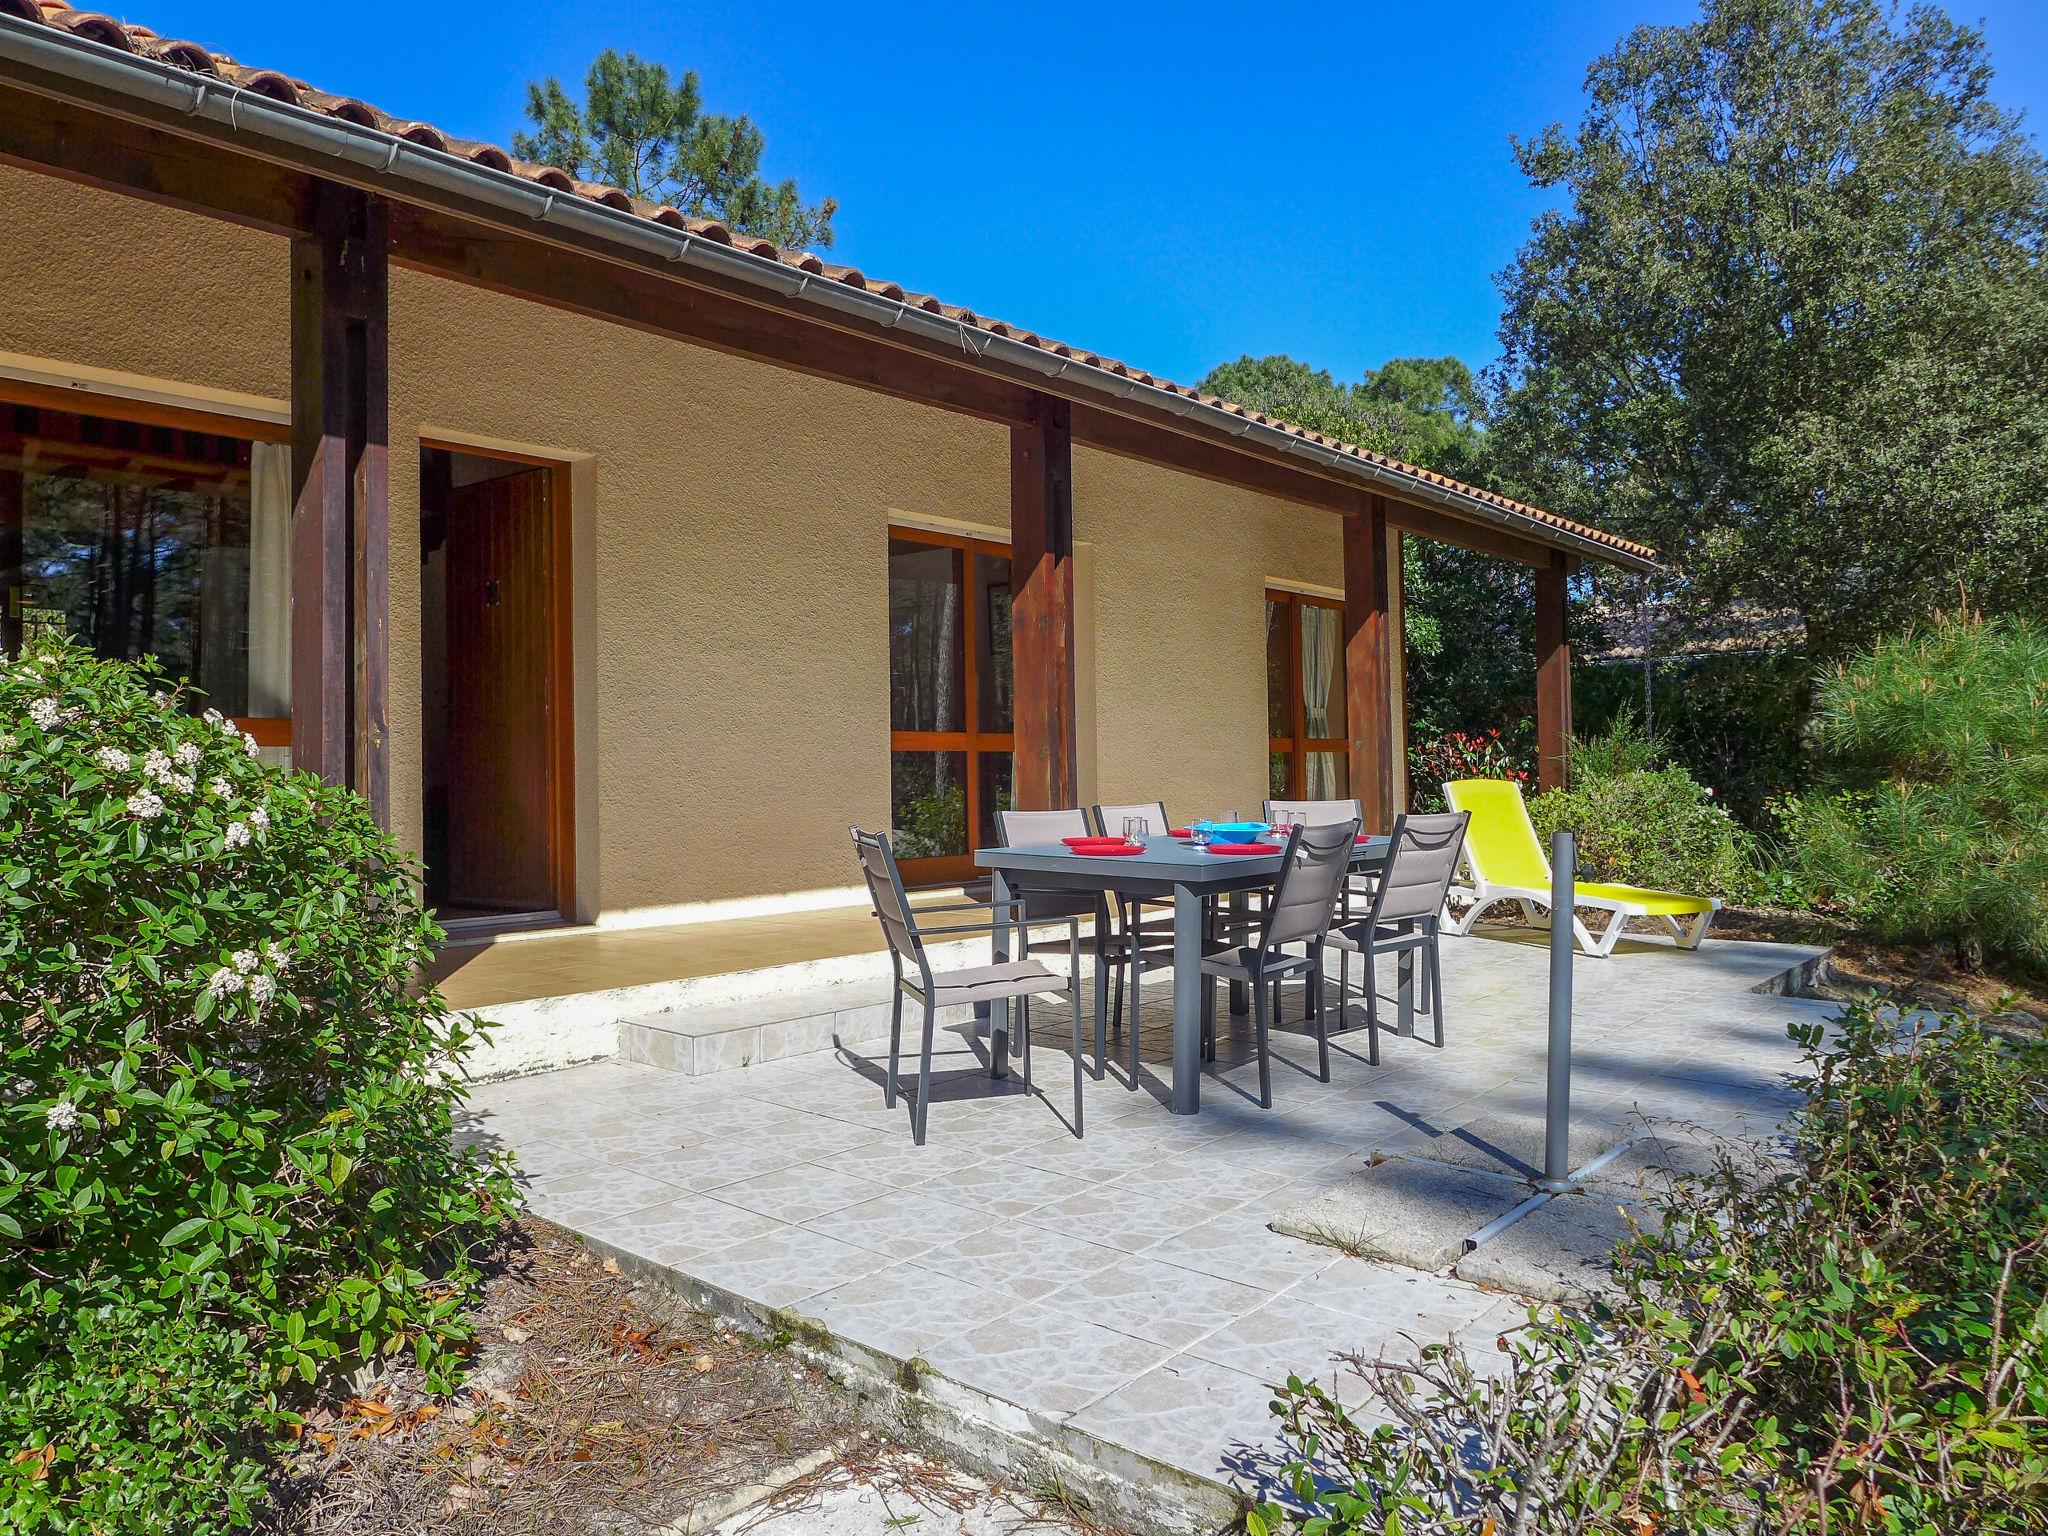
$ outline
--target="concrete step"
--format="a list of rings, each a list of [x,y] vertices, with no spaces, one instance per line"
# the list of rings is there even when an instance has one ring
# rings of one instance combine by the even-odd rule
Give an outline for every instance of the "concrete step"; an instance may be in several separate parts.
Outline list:
[[[852,982],[714,1005],[682,1008],[633,1016],[619,1021],[617,1052],[622,1060],[688,1075],[703,1075],[886,1037],[890,1024],[892,981]],[[939,1009],[938,1026],[943,1029],[972,1017],[971,1006]],[[921,1025],[921,1011],[912,1000],[905,999],[906,1029],[913,1032]]]
[[[623,1026],[661,1018],[660,1031],[694,1039],[805,1020],[805,1028],[779,1031],[771,1055],[749,1054],[747,1060],[764,1060],[799,1052],[792,1047],[799,1038],[811,1042],[805,1049],[831,1049],[831,1029],[816,1024],[819,1013],[852,1011],[881,1002],[880,1031],[886,1032],[888,989],[894,974],[888,950],[879,947],[853,954],[620,987],[576,992],[478,1008],[475,1013],[497,1026],[487,1044],[470,1055],[466,1070],[472,1079],[487,1080],[625,1055]],[[763,1033],[754,1042],[681,1050],[673,1070],[696,1072],[744,1063],[730,1052],[755,1052],[769,1037]],[[932,944],[926,952],[935,971],[985,964],[989,957],[989,941],[985,937]],[[701,1014],[730,1022],[684,1027],[680,1020]],[[870,1029],[863,1038],[874,1039],[872,1020],[847,1019],[843,1027]],[[1064,972],[1064,958],[1050,957],[1051,968]],[[682,1066],[701,1057],[707,1066]],[[757,1005],[766,1011],[755,1015],[746,1011]]]

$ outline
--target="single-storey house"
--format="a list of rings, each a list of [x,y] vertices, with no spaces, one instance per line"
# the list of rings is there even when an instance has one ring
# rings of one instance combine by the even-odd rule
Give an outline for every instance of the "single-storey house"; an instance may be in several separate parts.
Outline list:
[[[1177,816],[1251,811],[1269,791],[1357,794],[1377,827],[1405,803],[1400,623],[1401,540],[1442,539],[1534,568],[1542,779],[1562,778],[1571,723],[1565,585],[1582,560],[1646,570],[1654,553],[1610,534],[1314,434],[1028,329],[629,196],[145,28],[35,0],[0,0],[0,577],[8,649],[37,624],[64,625],[111,655],[158,654],[283,758],[357,788],[426,867],[433,900],[457,923],[557,920],[633,927],[854,901],[848,824],[893,827],[912,875],[957,880],[1000,807],[1164,799]]]

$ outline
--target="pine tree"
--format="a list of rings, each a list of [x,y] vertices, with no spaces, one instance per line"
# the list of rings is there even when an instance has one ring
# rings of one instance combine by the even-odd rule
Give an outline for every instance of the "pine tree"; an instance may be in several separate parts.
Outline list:
[[[715,218],[737,232],[795,248],[830,248],[837,202],[829,197],[807,206],[792,178],[771,184],[759,174],[766,138],[749,117],[704,112],[698,74],[687,70],[675,81],[663,64],[607,49],[596,58],[586,77],[580,105],[554,76],[528,85],[527,116],[536,130],[513,135],[515,153],[698,217]]]

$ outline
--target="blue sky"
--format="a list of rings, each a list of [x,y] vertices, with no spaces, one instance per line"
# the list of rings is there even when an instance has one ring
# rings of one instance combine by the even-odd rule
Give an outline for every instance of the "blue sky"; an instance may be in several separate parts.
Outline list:
[[[1513,170],[1508,137],[1579,118],[1586,65],[1634,25],[1687,19],[1697,6],[1672,0],[1361,0],[1349,5],[856,6],[814,3],[543,4],[521,0],[355,0],[343,7],[142,0],[125,17],[463,134],[503,142],[521,125],[524,80],[551,72],[576,83],[597,49],[612,45],[700,71],[709,108],[752,113],[768,135],[770,173],[841,200],[835,259],[1184,381],[1241,352],[1287,351],[1350,378],[1392,356],[1455,353],[1478,365],[1494,358],[1498,299],[1492,277],[1509,261],[1542,203]],[[2048,125],[2048,7],[2039,0],[1976,0],[1954,10],[1987,30],[2002,103],[2024,110],[2037,135]]]

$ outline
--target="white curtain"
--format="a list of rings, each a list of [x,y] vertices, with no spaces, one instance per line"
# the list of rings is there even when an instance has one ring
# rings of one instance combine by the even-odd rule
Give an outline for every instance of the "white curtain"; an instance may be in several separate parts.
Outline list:
[[[289,445],[257,442],[251,448],[251,491],[247,621],[248,649],[247,714],[256,717],[281,717],[290,715],[291,635],[291,486]]]
[[[1327,739],[1333,735],[1332,690],[1337,684],[1336,670],[1339,616],[1335,610],[1303,602],[1299,607],[1302,636],[1303,729],[1309,739]],[[1310,751],[1305,756],[1304,794],[1309,799],[1341,798],[1338,775],[1339,756],[1335,753]]]
[[[1309,738],[1326,739],[1332,734],[1330,701],[1335,668],[1338,627],[1336,611],[1304,602],[1300,607],[1302,630],[1302,674],[1304,698],[1304,731]]]

